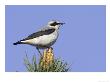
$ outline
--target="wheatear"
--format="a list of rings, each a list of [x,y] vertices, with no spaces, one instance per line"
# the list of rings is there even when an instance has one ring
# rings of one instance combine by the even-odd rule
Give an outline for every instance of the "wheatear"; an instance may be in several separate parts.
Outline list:
[[[58,21],[53,20],[49,22],[48,23],[44,28],[43,28],[39,31],[34,33],[23,39],[15,43],[13,43],[13,45],[22,44],[28,44],[36,47],[40,54],[41,54],[39,50],[40,49],[50,48],[56,41],[58,37],[59,33],[59,27],[64,24],[66,23],[61,23]]]

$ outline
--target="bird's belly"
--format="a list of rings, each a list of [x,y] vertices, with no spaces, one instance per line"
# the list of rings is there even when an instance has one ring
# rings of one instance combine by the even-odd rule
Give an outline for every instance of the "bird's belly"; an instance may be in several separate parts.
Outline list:
[[[50,35],[46,35],[39,37],[39,41],[36,43],[39,45],[45,45],[43,46],[48,45],[49,45],[53,43],[55,40],[56,42],[57,36],[58,35],[51,34]]]

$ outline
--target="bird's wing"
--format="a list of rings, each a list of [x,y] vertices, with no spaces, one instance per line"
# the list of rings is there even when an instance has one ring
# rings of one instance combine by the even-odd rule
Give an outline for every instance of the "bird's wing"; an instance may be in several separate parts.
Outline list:
[[[45,28],[47,29],[43,29],[30,35],[26,38],[20,41],[22,41],[32,39],[37,37],[50,34],[54,32],[56,30],[53,28]]]

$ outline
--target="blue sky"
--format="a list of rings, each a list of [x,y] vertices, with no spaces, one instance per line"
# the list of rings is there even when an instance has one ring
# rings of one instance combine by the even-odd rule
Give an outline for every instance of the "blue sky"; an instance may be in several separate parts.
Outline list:
[[[14,6],[9,5],[4,8],[6,8],[5,12],[6,18],[6,31],[5,29],[6,35],[6,42],[5,47],[6,45],[5,65],[5,71],[8,72],[20,71],[22,72],[26,71],[26,69],[24,65],[23,59],[25,56],[25,51],[27,54],[31,61],[31,59],[33,55],[38,53],[36,49],[33,47],[29,45],[20,45],[14,46],[13,43],[26,37],[30,34],[37,31],[38,30],[43,26],[47,24],[47,22],[54,19],[54,20],[58,20],[67,23],[60,28],[60,35],[56,43],[53,45],[55,57],[60,57],[67,62],[71,67],[71,71],[74,72],[105,72],[106,70],[106,43],[105,45],[106,39],[105,35],[106,33],[106,8],[104,5],[100,5],[96,6],[95,5],[81,6],[82,5],[72,6],[42,6],[44,5],[38,6],[34,5],[28,6],[29,5],[25,6],[22,5]]]

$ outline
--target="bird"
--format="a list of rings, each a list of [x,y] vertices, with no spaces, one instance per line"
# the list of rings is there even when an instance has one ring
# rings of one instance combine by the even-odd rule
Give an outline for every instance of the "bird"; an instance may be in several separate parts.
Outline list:
[[[40,54],[41,56],[41,53],[39,49],[44,49],[48,48],[49,49],[56,41],[59,35],[59,29],[64,23],[65,25],[65,23],[57,21],[58,20],[52,20],[50,21],[43,27],[38,31],[34,33],[31,34],[25,38],[14,43],[13,44],[13,45],[24,44],[32,45],[32,46],[36,47],[36,48]]]

